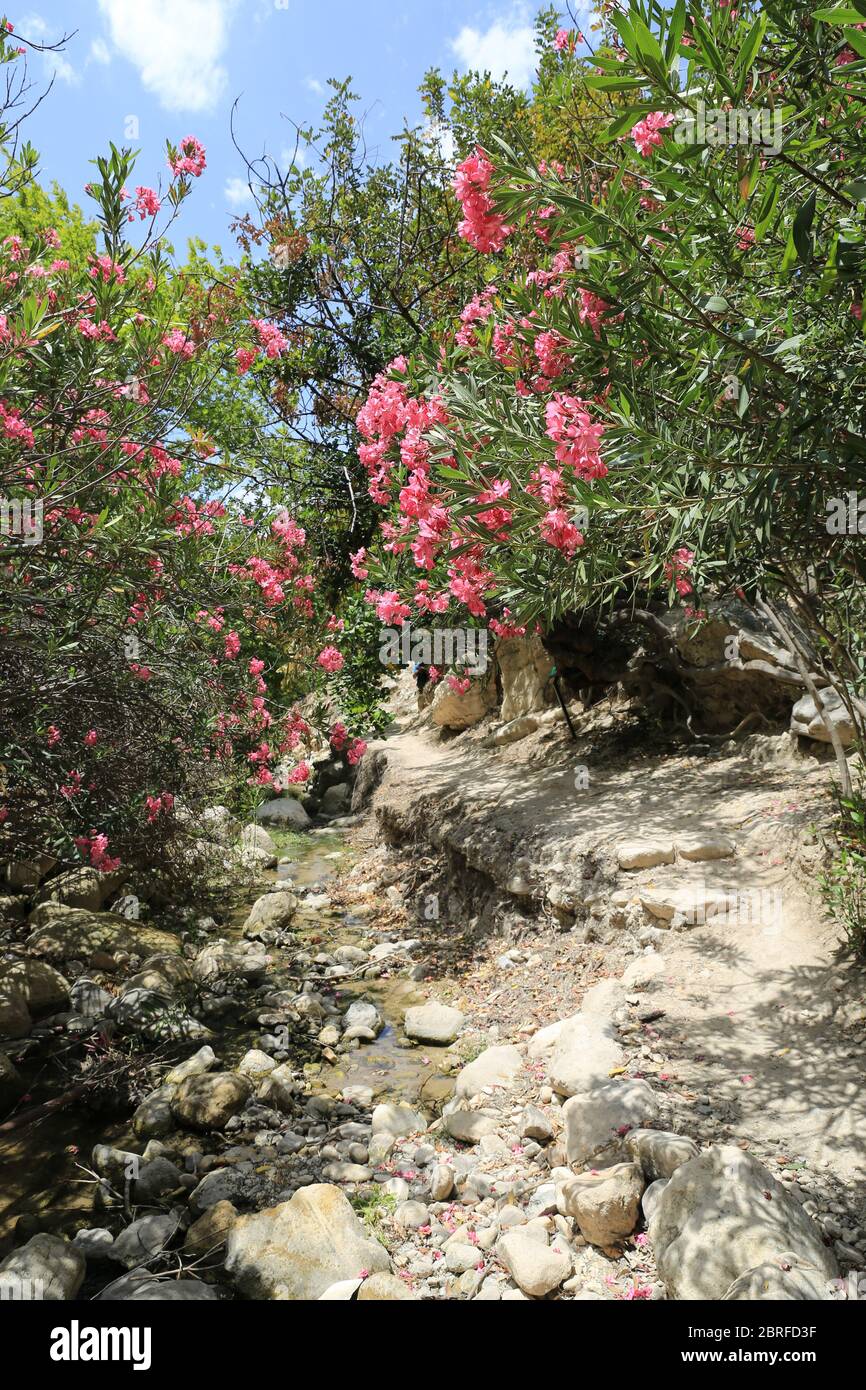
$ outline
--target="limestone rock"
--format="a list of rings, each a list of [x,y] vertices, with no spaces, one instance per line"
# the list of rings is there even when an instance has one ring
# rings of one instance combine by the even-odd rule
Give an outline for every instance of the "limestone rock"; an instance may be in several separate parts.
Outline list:
[[[605,1017],[579,1013],[565,1020],[555,1035],[548,1066],[548,1076],[555,1091],[567,1097],[592,1090],[608,1081],[612,1070],[621,1064],[623,1053],[617,1039],[613,1024]]]
[[[624,870],[635,870],[673,863],[675,859],[675,849],[673,840],[668,837],[645,837],[621,842],[617,846],[616,853],[619,867]]]
[[[595,1172],[584,1173],[567,1178],[561,1186],[558,1199],[561,1212],[575,1219],[582,1235],[588,1242],[606,1249],[615,1246],[632,1233],[637,1223],[644,1186],[643,1176],[636,1164],[625,1163]]]
[[[566,1157],[569,1164],[583,1164],[606,1149],[620,1146],[624,1131],[646,1123],[657,1114],[658,1104],[652,1089],[644,1079],[614,1079],[590,1092],[574,1096],[567,1100],[562,1110],[565,1127]]]
[[[679,1299],[721,1299],[739,1276],[790,1252],[830,1280],[838,1273],[835,1257],[823,1243],[819,1229],[762,1164],[747,1152],[732,1146],[716,1146],[678,1168],[667,1183],[655,1207],[649,1228],[659,1273],[671,1297]]]
[[[74,1299],[83,1283],[86,1267],[85,1257],[78,1247],[52,1234],[40,1233],[31,1238],[26,1244],[5,1257],[0,1263],[0,1300],[31,1299],[35,1300],[60,1301]]]
[[[293,892],[286,890],[262,895],[256,900],[244,924],[244,936],[254,937],[260,929],[270,929],[281,930],[289,926],[295,914],[299,900]]]
[[[257,821],[267,824],[299,830],[306,829],[311,825],[311,819],[298,797],[288,795],[265,800],[256,810]]]
[[[571,1273],[571,1259],[554,1236],[552,1245],[548,1244],[546,1231],[541,1231],[537,1234],[524,1227],[518,1227],[506,1233],[497,1243],[496,1252],[520,1289],[527,1295],[540,1298],[558,1288]]]
[[[848,747],[854,742],[856,731],[841,696],[830,686],[820,692],[826,713],[821,715],[811,694],[806,694],[792,707],[790,727],[793,733],[826,743],[832,742],[824,717],[833,725],[840,738],[843,747]],[[866,718],[866,705],[855,699],[854,704],[862,719]]]
[[[635,1128],[624,1139],[624,1145],[629,1154],[640,1167],[648,1183],[671,1177],[678,1167],[699,1155],[699,1146],[690,1138],[669,1132]]]
[[[788,1252],[772,1260],[745,1272],[734,1281],[723,1296],[723,1301],[835,1301],[836,1295],[835,1281],[809,1263]]]
[[[372,1132],[374,1136],[383,1133],[395,1137],[407,1136],[427,1129],[426,1121],[409,1105],[397,1103],[382,1103],[375,1107],[372,1116]]]
[[[198,1130],[223,1129],[231,1117],[242,1109],[251,1093],[250,1082],[234,1073],[222,1072],[190,1076],[180,1084],[171,1102],[172,1113],[179,1124]]]
[[[431,1000],[424,1004],[407,1009],[404,1022],[404,1030],[406,1036],[418,1041],[434,1044],[447,1045],[455,1040],[464,1022],[464,1015],[459,1009]]]
[[[405,1282],[395,1275],[387,1272],[374,1273],[361,1284],[357,1294],[357,1301],[417,1301],[415,1296],[407,1286]]]
[[[457,1097],[470,1098],[488,1088],[508,1088],[523,1071],[523,1058],[519,1049],[512,1045],[488,1047],[479,1056],[462,1068],[457,1077],[455,1091]]]
[[[228,1234],[225,1268],[244,1297],[283,1300],[315,1300],[337,1281],[361,1278],[363,1272],[388,1272],[390,1265],[387,1253],[378,1241],[369,1237],[345,1196],[333,1185],[315,1184],[299,1189],[289,1202],[237,1219]]]

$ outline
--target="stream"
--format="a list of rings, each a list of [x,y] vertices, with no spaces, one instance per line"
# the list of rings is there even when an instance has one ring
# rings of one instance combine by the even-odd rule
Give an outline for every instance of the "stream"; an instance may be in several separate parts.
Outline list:
[[[74,1103],[37,1122],[0,1137],[0,1257],[8,1251],[16,1222],[22,1217],[38,1218],[38,1228],[70,1234],[90,1221],[94,1184],[84,1170],[96,1143],[139,1151],[143,1143],[132,1133],[129,1116],[98,1112]],[[360,996],[375,1004],[385,1022],[376,1039],[337,1055],[333,1063],[324,1060],[307,1063],[304,1068],[312,1093],[336,1094],[348,1087],[367,1088],[375,1098],[401,1100],[417,1107],[423,1086],[426,1100],[443,1098],[449,1094],[447,1048],[408,1043],[399,1028],[405,1008],[425,1000],[425,990],[398,972],[406,967],[404,959],[394,975],[384,974],[375,979],[352,978],[323,984],[341,1006]],[[317,829],[288,837],[278,868],[264,876],[269,883],[286,882],[311,894],[325,894],[337,873],[351,864],[351,852],[340,830]],[[291,927],[294,948],[308,951],[313,956],[347,944],[369,948],[387,937],[377,930],[374,914],[360,915],[332,907],[306,907],[303,897]],[[249,1048],[257,1046],[263,1029],[231,1022],[213,1025],[213,1047],[224,1067],[234,1067]],[[57,1093],[42,1074],[51,1074],[44,1054],[20,1067],[33,1089],[29,1104],[37,1104]],[[267,946],[274,963],[268,978],[273,988],[287,985],[294,949]],[[238,940],[256,892],[233,911],[220,934]],[[177,1055],[187,1055],[196,1049],[192,1044]]]

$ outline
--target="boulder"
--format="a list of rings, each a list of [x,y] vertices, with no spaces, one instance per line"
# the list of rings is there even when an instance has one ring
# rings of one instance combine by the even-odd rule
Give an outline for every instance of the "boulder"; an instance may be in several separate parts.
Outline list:
[[[390,1262],[383,1245],[369,1236],[344,1195],[333,1185],[318,1183],[299,1189],[290,1201],[238,1219],[228,1232],[225,1268],[243,1297],[286,1301],[318,1299],[332,1284],[390,1270]]]
[[[792,708],[790,727],[793,733],[826,743],[833,742],[825,719],[831,724],[839,736],[843,747],[849,747],[855,740],[857,732],[841,697],[831,686],[819,692],[825,708],[823,716],[819,711],[811,694],[804,695]],[[862,721],[866,719],[866,705],[861,701],[854,699],[854,706]]]
[[[671,1177],[678,1167],[699,1155],[699,1146],[690,1138],[669,1132],[635,1128],[624,1139],[624,1146],[629,1154],[640,1167],[648,1183]]]
[[[383,1103],[376,1106],[372,1115],[372,1134],[386,1133],[394,1137],[407,1136],[427,1129],[426,1120],[408,1105],[397,1103]]]
[[[464,1022],[464,1015],[460,1010],[432,1000],[420,1006],[413,1006],[406,1010],[404,1022],[404,1031],[406,1036],[420,1042],[443,1045],[447,1045],[455,1040]]]
[[[83,1282],[86,1268],[85,1258],[80,1249],[67,1241],[49,1233],[39,1233],[31,1238],[26,1244],[5,1257],[0,1263],[0,1300],[32,1300],[63,1301],[75,1298]]]
[[[554,1236],[552,1244],[548,1244],[547,1232],[542,1228],[519,1227],[507,1232],[497,1243],[496,1252],[518,1287],[528,1296],[541,1298],[560,1286],[571,1273],[572,1262],[561,1241],[561,1237]]]
[[[485,676],[471,679],[469,688],[463,695],[452,689],[446,678],[437,683],[429,708],[431,720],[436,726],[453,730],[462,730],[477,724],[496,706],[497,696],[495,675],[492,666]]]
[[[238,1218],[238,1212],[229,1200],[220,1200],[208,1208],[188,1229],[184,1242],[184,1252],[194,1259],[204,1256],[217,1256],[224,1248],[228,1233]]]
[[[114,996],[91,979],[84,977],[78,977],[70,989],[71,1008],[81,1017],[94,1020],[106,1017],[114,1001]]]
[[[762,1164],[748,1153],[734,1146],[715,1146],[676,1169],[655,1206],[649,1228],[659,1274],[672,1298],[702,1300],[723,1298],[734,1281],[746,1272],[792,1254],[812,1267],[829,1280],[839,1273],[834,1255],[824,1244],[819,1229]]]
[[[496,1118],[479,1111],[457,1108],[443,1113],[446,1131],[455,1139],[463,1143],[476,1144],[483,1136],[494,1133],[498,1123]]]
[[[416,1301],[416,1295],[411,1292],[404,1281],[395,1275],[387,1272],[379,1272],[372,1275],[361,1284],[357,1294],[357,1301]]]
[[[277,846],[263,826],[254,824],[245,825],[240,835],[240,849],[262,856],[262,863],[275,870],[277,864]]]
[[[218,1288],[195,1278],[167,1279],[155,1279],[151,1277],[144,1277],[139,1281],[107,1296],[120,1301],[172,1301],[176,1302],[207,1301],[219,1301],[223,1296]]]
[[[182,947],[179,939],[171,934],[112,913],[93,912],[80,909],[58,908],[53,904],[47,904],[30,916],[36,927],[26,941],[28,950],[51,961],[60,962],[71,959],[89,960],[95,952],[111,954],[120,951],[145,957],[155,953],[179,954]]]
[[[470,1098],[488,1088],[508,1089],[523,1071],[523,1058],[519,1049],[511,1044],[486,1048],[479,1056],[462,1068],[456,1079],[455,1094],[461,1098]]]
[[[564,1021],[555,1036],[548,1065],[548,1075],[551,1084],[558,1094],[568,1097],[595,1089],[609,1080],[610,1072],[620,1066],[623,1056],[613,1023],[604,1017],[579,1013]]]
[[[202,833],[206,839],[212,840],[224,844],[229,844],[237,838],[240,828],[239,824],[228,808],[222,805],[215,805],[206,808],[202,814]]]
[[[4,1053],[0,1052],[0,1113],[3,1113],[14,1105],[26,1091],[26,1084],[9,1057]]]
[[[51,902],[63,904],[72,907],[98,912],[107,900],[121,886],[127,874],[121,870],[108,874],[101,873],[92,867],[85,866],[66,871],[48,880],[36,896],[36,903]]]
[[[570,1177],[561,1184],[558,1195],[558,1204],[561,1214],[575,1218],[582,1235],[588,1242],[606,1249],[614,1247],[632,1233],[637,1223],[645,1180],[636,1164],[624,1163],[596,1172],[588,1172]]]
[[[164,1137],[175,1129],[176,1123],[170,1106],[176,1088],[170,1085],[163,1085],[148,1094],[135,1110],[132,1120],[132,1128],[137,1137],[144,1139]]]
[[[191,1076],[203,1074],[213,1068],[216,1063],[216,1056],[212,1048],[208,1045],[204,1045],[189,1057],[171,1069],[164,1078],[164,1083],[176,1086]]]
[[[382,780],[387,763],[387,755],[384,750],[369,748],[357,766],[356,777],[352,793],[351,808],[352,813],[361,811],[367,804]]]
[[[25,957],[9,965],[0,966],[0,991],[19,991],[28,1010],[32,1015],[63,1010],[68,1007],[70,995],[70,985],[64,977],[43,961]]]
[[[269,799],[260,804],[256,811],[257,821],[270,825],[298,830],[307,829],[311,824],[311,819],[298,797],[289,795]]]
[[[325,815],[339,815],[348,810],[351,797],[351,788],[348,782],[341,782],[327,788],[322,796],[320,804],[320,812]]]
[[[376,1006],[367,1000],[356,1000],[349,1007],[344,1018],[344,1026],[346,1030],[357,1028],[369,1029],[375,1036],[383,1026],[383,1020]]]
[[[180,1217],[173,1213],[147,1215],[135,1220],[116,1237],[108,1254],[111,1259],[123,1265],[130,1270],[151,1260],[168,1246],[180,1228]]]
[[[652,1088],[643,1079],[614,1079],[588,1093],[573,1096],[565,1102],[562,1111],[565,1128],[566,1160],[570,1164],[583,1165],[606,1150],[619,1148],[625,1132],[654,1118],[659,1107]]]
[[[264,1079],[274,1070],[277,1064],[273,1058],[260,1049],[253,1048],[247,1051],[237,1067],[238,1073],[250,1079],[254,1084]]]
[[[253,938],[261,928],[281,930],[289,926],[295,914],[298,904],[298,897],[288,889],[283,891],[264,894],[256,900],[244,924],[244,935]]]
[[[180,1084],[171,1102],[172,1115],[180,1125],[198,1130],[224,1129],[229,1119],[243,1108],[252,1093],[252,1087],[247,1079],[230,1072],[197,1074],[189,1077]]]
[[[226,942],[217,942],[204,947],[197,955],[192,966],[192,975],[196,983],[210,985],[219,980],[237,977],[248,982],[260,981],[265,974],[270,960],[261,947],[245,942],[230,943]]]

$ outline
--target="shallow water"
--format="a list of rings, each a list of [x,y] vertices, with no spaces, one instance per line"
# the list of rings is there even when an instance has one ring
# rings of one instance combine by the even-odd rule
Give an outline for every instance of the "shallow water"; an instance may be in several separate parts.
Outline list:
[[[139,1142],[133,1138],[128,1117],[98,1114],[73,1104],[37,1123],[0,1137],[0,1253],[6,1253],[17,1218],[26,1214],[49,1220],[53,1230],[74,1230],[92,1210],[93,1183],[83,1170],[97,1142],[139,1149]],[[333,1066],[323,1058],[319,1067],[308,1072],[313,1092],[337,1093],[348,1086],[368,1087],[376,1098],[398,1099],[417,1106],[423,1084],[447,1070],[446,1049],[408,1044],[399,1027],[405,1008],[426,998],[424,987],[398,976],[332,982],[337,1001],[349,995],[363,996],[375,1003],[386,1023],[375,1041],[341,1055]],[[340,831],[320,830],[284,837],[289,862],[279,865],[271,880],[285,880],[326,893],[336,873],[351,864],[351,854]],[[300,909],[292,927],[297,943],[312,954],[332,951],[342,944],[376,944],[375,920],[336,909]],[[227,1065],[234,1065],[248,1048],[255,1045],[261,1029],[231,1025],[216,1030],[214,1049]],[[250,902],[234,912],[224,934],[238,935],[249,910]],[[47,1084],[34,1089],[33,1104],[49,1099],[56,1091]],[[292,953],[269,948],[275,959],[275,985],[279,984],[280,958]]]

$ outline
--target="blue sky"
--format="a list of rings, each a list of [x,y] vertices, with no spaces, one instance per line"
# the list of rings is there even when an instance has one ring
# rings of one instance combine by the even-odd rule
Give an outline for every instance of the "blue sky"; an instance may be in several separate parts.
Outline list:
[[[208,170],[196,185],[173,236],[180,249],[186,236],[197,235],[231,249],[228,221],[247,206],[244,165],[231,144],[229,122],[233,100],[241,98],[235,129],[248,153],[278,156],[295,145],[292,121],[315,124],[326,98],[326,78],[350,76],[366,110],[368,144],[386,143],[405,118],[420,119],[416,87],[426,67],[437,65],[445,71],[487,68],[500,77],[506,69],[517,86],[528,83],[534,63],[532,21],[535,6],[519,0],[310,0],[37,0],[9,16],[18,35],[47,43],[75,30],[62,55],[32,54],[30,76],[41,86],[54,74],[54,88],[27,124],[27,136],[40,152],[44,180],[56,179],[86,209],[83,187],[91,175],[89,160],[112,140],[142,150],[133,181],[153,186],[166,177],[164,141],[194,133],[208,148]]]

